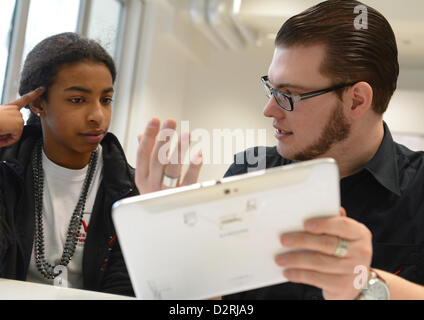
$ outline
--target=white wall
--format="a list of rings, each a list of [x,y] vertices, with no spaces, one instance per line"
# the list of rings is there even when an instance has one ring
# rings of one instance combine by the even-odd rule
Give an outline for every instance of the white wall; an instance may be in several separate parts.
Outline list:
[[[410,90],[397,90],[394,95],[390,103],[384,118],[393,132],[424,135],[424,91]]]
[[[414,150],[424,150],[424,69],[401,69],[398,81],[398,87],[394,94],[384,117],[391,130],[394,139],[400,143],[405,145]]]

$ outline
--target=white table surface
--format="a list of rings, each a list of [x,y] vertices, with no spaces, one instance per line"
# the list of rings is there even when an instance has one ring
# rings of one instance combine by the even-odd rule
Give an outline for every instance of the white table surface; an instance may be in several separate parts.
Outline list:
[[[50,285],[34,283],[23,281],[4,279],[0,279],[0,300],[135,300],[135,298],[131,297],[103,293],[85,290],[57,287]]]

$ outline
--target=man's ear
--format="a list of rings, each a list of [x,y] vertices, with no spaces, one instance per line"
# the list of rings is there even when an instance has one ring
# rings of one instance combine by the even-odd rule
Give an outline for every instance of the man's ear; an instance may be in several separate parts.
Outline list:
[[[369,110],[372,108],[373,92],[373,88],[366,82],[362,81],[353,85],[348,92],[349,92],[349,100],[348,100],[350,104],[349,108],[349,112],[352,118],[359,118],[365,114]]]

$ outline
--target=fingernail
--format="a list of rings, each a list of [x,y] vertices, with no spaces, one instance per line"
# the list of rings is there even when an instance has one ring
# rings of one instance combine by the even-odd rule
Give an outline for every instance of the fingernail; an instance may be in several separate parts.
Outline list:
[[[284,270],[283,273],[284,276],[288,279],[291,277],[292,273],[290,270]]]
[[[167,119],[164,124],[163,126],[171,129],[174,130],[176,129],[176,121],[173,119]]]
[[[317,226],[316,227],[316,222],[312,221],[307,221],[305,224],[305,229],[308,231],[313,231],[315,230]]]
[[[287,260],[288,259],[284,256],[278,256],[277,261],[279,265],[283,265],[286,264]]]
[[[155,118],[151,119],[148,123],[147,126],[151,127],[155,127],[157,126],[157,122]]]
[[[289,246],[293,244],[293,240],[294,241],[292,236],[288,235],[284,235],[283,234],[282,239],[283,244]]]
[[[195,153],[192,158],[191,160],[192,164],[196,165],[200,165],[202,162],[202,155],[200,151],[196,153]]]

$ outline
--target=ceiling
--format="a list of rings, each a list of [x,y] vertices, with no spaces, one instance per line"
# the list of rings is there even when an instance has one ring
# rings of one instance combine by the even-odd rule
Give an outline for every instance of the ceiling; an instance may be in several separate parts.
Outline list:
[[[390,23],[396,35],[399,52],[399,59],[400,63],[403,68],[424,68],[424,0],[364,0],[362,2],[380,11],[387,19]],[[320,2],[319,0],[241,0],[241,4],[239,18],[243,23],[256,33],[261,41],[272,41],[276,33],[284,22],[288,18]],[[188,11],[193,0],[169,0],[167,1],[180,10]],[[220,0],[225,1],[233,2],[231,0]]]

